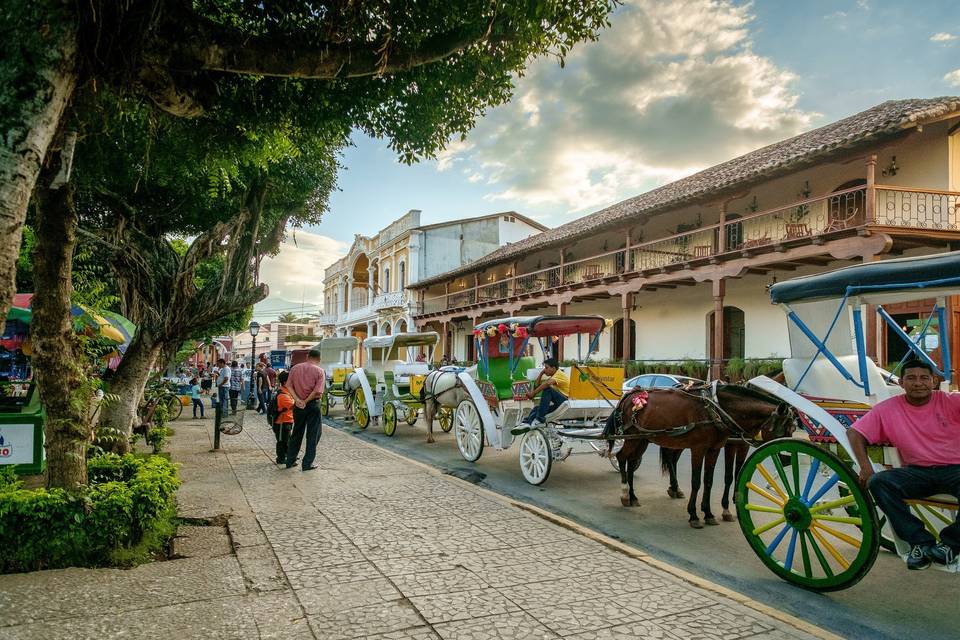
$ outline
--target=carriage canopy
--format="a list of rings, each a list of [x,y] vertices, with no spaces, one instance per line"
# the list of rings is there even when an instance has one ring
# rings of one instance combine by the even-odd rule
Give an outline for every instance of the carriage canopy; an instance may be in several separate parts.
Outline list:
[[[603,329],[605,325],[605,319],[600,316],[522,316],[499,319],[489,320],[477,325],[474,329],[485,332],[489,327],[497,327],[502,324],[508,327],[515,325],[525,328],[530,337],[542,337],[563,336],[581,334],[595,334]]]
[[[336,362],[340,360],[341,354],[354,351],[359,343],[358,338],[351,336],[344,336],[340,337],[331,337],[322,339],[319,345],[321,352],[321,362]]]
[[[394,360],[399,359],[399,349],[410,347],[427,347],[431,349],[439,342],[439,334],[435,332],[410,332],[379,336],[373,336],[364,340],[363,344],[373,358],[383,360]]]

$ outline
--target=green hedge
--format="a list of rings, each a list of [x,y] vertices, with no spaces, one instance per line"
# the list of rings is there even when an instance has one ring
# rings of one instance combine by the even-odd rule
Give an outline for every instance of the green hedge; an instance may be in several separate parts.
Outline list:
[[[146,560],[163,546],[175,530],[175,492],[179,484],[175,466],[163,457],[107,454],[90,459],[88,466],[90,486],[79,491],[69,492],[62,489],[23,489],[20,482],[0,474],[0,573],[6,573],[75,566],[127,565]]]

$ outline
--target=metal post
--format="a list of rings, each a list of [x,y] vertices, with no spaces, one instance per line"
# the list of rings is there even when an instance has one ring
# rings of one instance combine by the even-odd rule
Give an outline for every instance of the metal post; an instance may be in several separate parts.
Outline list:
[[[246,409],[254,409],[254,399],[255,395],[254,393],[256,381],[255,378],[254,373],[256,361],[256,337],[255,334],[252,338],[252,346],[250,374],[250,380],[246,402]]]
[[[222,406],[220,399],[219,389],[217,389],[218,401],[215,408],[214,433],[214,437],[213,450],[217,452],[220,448],[220,439],[221,433],[220,429],[222,420]]]

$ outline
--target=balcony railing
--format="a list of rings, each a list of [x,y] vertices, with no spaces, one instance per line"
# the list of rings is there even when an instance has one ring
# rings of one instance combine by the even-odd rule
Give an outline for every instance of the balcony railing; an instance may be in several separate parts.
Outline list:
[[[425,299],[418,314],[430,314],[513,297],[522,297],[562,287],[570,287],[631,274],[672,269],[712,260],[719,260],[766,250],[815,242],[870,226],[898,227],[932,230],[960,231],[960,192],[915,189],[878,185],[875,189],[875,204],[872,218],[867,219],[867,187],[857,187],[759,212],[740,217],[728,216],[724,223],[703,226],[691,231],[677,234],[527,273]]]
[[[393,308],[400,308],[406,306],[408,298],[404,290],[385,293],[375,296],[373,303],[373,310],[378,311]]]
[[[319,316],[319,326],[331,326],[336,324],[337,319],[335,313],[325,313]]]

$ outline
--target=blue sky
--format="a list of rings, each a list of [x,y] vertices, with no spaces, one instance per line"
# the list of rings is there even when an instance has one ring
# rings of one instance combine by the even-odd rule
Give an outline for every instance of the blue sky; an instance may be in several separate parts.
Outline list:
[[[960,94],[960,5],[954,1],[807,0],[800,2],[761,0],[751,3],[717,0],[636,0],[619,9],[598,42],[576,48],[563,70],[553,61],[535,61],[518,84],[512,103],[491,110],[463,144],[454,144],[438,158],[411,166],[400,164],[385,142],[358,134],[344,156],[339,188],[321,225],[300,231],[262,271],[272,295],[257,307],[258,320],[271,320],[279,310],[315,311],[322,298],[322,269],[348,249],[355,233],[372,234],[410,209],[421,209],[424,224],[514,209],[552,227],[740,154],[846,116],[889,99]]]

